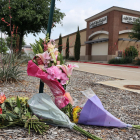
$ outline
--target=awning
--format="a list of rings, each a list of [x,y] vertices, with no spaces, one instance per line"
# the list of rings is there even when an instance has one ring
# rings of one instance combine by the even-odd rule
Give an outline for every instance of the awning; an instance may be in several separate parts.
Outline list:
[[[132,41],[136,42],[140,42],[140,40],[131,39],[127,38],[119,38],[118,41],[127,41],[132,42]]]
[[[88,41],[86,41],[85,44],[90,44],[102,42],[106,42],[110,39],[106,38],[103,38],[94,40]]]

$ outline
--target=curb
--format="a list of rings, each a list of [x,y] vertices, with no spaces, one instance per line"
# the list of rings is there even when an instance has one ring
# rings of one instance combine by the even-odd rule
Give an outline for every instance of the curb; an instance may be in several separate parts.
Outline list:
[[[124,65],[110,64],[101,63],[91,62],[87,62],[73,61],[69,61],[71,62],[84,63],[94,64],[105,65],[114,66],[123,67],[136,68],[140,68],[140,66],[136,66]]]

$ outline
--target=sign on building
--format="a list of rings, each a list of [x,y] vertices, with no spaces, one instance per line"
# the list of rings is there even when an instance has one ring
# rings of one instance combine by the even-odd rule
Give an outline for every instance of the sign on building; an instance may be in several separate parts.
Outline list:
[[[94,21],[90,22],[89,25],[90,28],[94,28],[94,27],[102,25],[107,23],[107,16],[106,16],[104,17],[103,17]]]
[[[139,18],[137,17],[125,15],[122,15],[122,23],[134,24],[134,22],[137,21],[135,20]]]

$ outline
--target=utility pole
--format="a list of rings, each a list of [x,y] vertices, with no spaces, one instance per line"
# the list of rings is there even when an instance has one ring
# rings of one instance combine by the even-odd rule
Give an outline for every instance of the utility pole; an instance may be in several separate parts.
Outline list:
[[[51,0],[51,5],[50,9],[49,18],[47,29],[47,35],[49,32],[49,37],[50,39],[51,30],[53,17],[54,10],[55,4],[55,0]],[[40,82],[39,93],[43,93],[44,84],[40,79]]]
[[[2,30],[0,26],[1,38],[1,58],[2,56]]]

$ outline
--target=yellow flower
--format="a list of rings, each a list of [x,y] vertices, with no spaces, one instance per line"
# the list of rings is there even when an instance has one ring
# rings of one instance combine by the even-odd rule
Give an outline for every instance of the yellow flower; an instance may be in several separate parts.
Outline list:
[[[19,99],[21,102],[26,103],[29,98],[27,97],[19,97]]]
[[[74,123],[78,123],[79,118],[78,114],[81,110],[81,107],[77,106],[73,109],[73,119]]]

